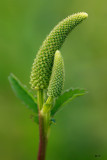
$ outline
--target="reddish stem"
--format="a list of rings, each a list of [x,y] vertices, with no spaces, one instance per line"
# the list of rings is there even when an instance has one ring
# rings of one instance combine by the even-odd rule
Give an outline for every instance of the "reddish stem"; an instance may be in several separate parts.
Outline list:
[[[40,113],[39,111],[39,132],[40,136],[39,145],[38,158],[38,160],[45,160],[46,151],[47,139],[47,132],[46,134],[45,130],[44,126],[45,128],[44,123],[44,118]]]

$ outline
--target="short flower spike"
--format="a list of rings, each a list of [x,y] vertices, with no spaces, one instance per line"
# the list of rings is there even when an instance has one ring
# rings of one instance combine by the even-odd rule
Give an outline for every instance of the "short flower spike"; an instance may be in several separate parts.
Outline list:
[[[52,72],[52,73],[49,85],[47,95],[48,93],[48,96],[53,98],[57,97],[61,95],[61,92],[63,88],[64,84],[64,76],[65,78],[64,73],[64,64],[62,56],[60,52],[60,51],[57,50],[55,54],[53,67]]]
[[[73,29],[80,23],[89,16],[88,15],[88,14],[84,12],[79,12],[81,13],[74,14],[69,16],[62,21],[53,29],[47,37],[40,48],[40,49],[37,54],[36,59],[34,61],[31,74],[30,81],[31,87],[37,89],[46,89],[48,87],[51,74],[53,65],[54,55],[56,51],[60,49],[65,39],[72,30]]]

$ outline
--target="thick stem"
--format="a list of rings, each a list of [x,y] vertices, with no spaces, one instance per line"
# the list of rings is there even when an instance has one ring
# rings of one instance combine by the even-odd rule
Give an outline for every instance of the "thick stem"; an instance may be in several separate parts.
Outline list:
[[[38,103],[39,117],[39,135],[40,137],[39,144],[38,159],[39,160],[45,160],[46,151],[47,139],[47,130],[45,124],[45,116],[42,114],[41,110],[43,106],[43,90],[38,90],[37,95]]]
[[[38,159],[39,160],[45,160],[46,151],[47,139],[47,134],[45,130],[44,119],[43,114],[42,116],[40,112],[39,115],[39,131],[40,137],[39,146]]]

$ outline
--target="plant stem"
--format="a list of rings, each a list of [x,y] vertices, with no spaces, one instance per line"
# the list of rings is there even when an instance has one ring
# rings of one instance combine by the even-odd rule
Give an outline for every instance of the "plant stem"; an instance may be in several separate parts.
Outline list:
[[[40,137],[39,146],[38,159],[39,160],[45,160],[46,151],[47,139],[47,135],[45,131],[44,120],[44,118],[41,114],[40,112],[39,117],[39,131]]]
[[[43,90],[38,90],[37,93],[38,104],[39,116],[39,135],[40,137],[39,144],[38,159],[39,160],[45,160],[46,151],[47,139],[47,130],[45,124],[45,115],[42,114],[41,110],[43,106]]]
[[[37,98],[38,108],[39,112],[42,108],[43,106],[43,90],[41,89],[42,90],[38,90],[37,93]]]

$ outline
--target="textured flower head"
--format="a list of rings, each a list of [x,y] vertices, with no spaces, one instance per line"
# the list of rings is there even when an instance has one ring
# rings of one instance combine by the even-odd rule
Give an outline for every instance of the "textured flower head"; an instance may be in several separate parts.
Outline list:
[[[48,92],[47,91],[48,96],[55,98],[56,97],[60,96],[61,93],[64,85],[64,76],[65,78],[64,69],[64,64],[62,56],[59,50],[57,50],[54,57],[54,62],[52,72],[51,78],[49,83]]]
[[[30,81],[31,87],[37,89],[46,89],[48,87],[52,70],[54,58],[55,51],[60,49],[64,41],[70,32],[74,28],[85,19],[88,17],[87,13],[83,12],[79,12],[81,13],[74,14],[69,16],[60,22],[59,23],[50,33],[47,37],[45,41],[43,43],[38,52],[35,60],[34,61],[31,74]]]

